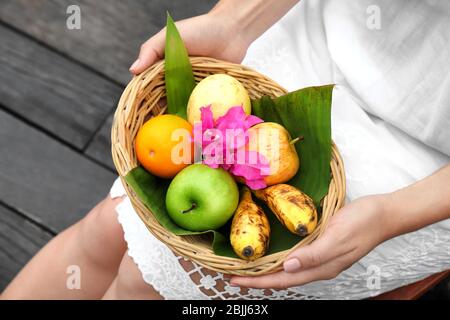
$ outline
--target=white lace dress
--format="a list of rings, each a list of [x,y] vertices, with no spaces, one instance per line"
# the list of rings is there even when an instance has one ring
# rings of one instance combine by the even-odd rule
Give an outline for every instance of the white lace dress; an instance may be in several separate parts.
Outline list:
[[[252,45],[243,63],[272,78],[289,90],[314,85],[333,83],[338,84],[333,94],[332,119],[333,138],[342,154],[346,170],[349,201],[364,195],[389,192],[410,184],[430,174],[450,162],[450,18],[450,1],[403,0],[313,1],[304,0]],[[123,227],[130,255],[138,265],[146,282],[150,284],[166,299],[310,299],[315,298],[338,299],[359,299],[373,296],[422,279],[430,275],[450,268],[450,219],[418,231],[395,238],[383,243],[335,279],[282,290],[260,290],[231,287],[221,274],[209,271],[175,256],[168,248],[149,233],[134,211],[129,200],[125,199],[117,208],[119,220]],[[123,187],[117,180],[111,191],[112,197],[124,194]]]

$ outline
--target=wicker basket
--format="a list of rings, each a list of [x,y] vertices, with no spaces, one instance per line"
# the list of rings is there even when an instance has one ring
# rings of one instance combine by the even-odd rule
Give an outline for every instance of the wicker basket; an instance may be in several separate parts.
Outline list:
[[[254,261],[250,262],[235,258],[218,256],[213,253],[210,240],[202,236],[177,236],[164,228],[159,224],[152,214],[136,196],[133,191],[123,178],[129,171],[138,166],[134,148],[134,140],[137,132],[144,122],[151,117],[165,112],[164,61],[160,61],[138,76],[134,77],[125,89],[117,107],[112,128],[112,158],[130,199],[136,211],[151,233],[168,246],[176,253],[205,267],[223,273],[239,275],[260,275],[280,270],[285,257],[294,249],[310,243],[316,238],[320,236],[332,215],[343,206],[345,195],[345,175],[342,159],[334,143],[332,147],[332,159],[330,165],[332,176],[327,196],[323,200],[322,204],[323,208],[322,216],[315,231],[301,241],[292,249],[264,256]],[[264,95],[275,97],[288,92],[270,79],[244,66],[225,62],[210,58],[194,57],[191,62],[196,80],[200,80],[211,74],[218,73],[226,73],[238,79],[246,88],[252,98],[258,98]]]

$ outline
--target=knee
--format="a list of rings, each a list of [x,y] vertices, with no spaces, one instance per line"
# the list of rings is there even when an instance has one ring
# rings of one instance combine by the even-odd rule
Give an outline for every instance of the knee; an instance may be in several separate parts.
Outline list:
[[[122,200],[121,198],[112,199],[108,196],[92,209],[80,223],[80,227],[78,231],[78,237],[85,252],[92,260],[96,261],[98,260],[112,262],[105,258],[111,255],[117,262],[117,266],[126,248],[126,244],[123,235],[123,230],[117,218],[116,207]],[[98,257],[99,253],[102,253],[102,257]],[[111,254],[115,252],[118,254]]]
[[[117,290],[123,298],[130,299],[163,299],[155,289],[150,285],[145,282],[141,273],[137,266],[126,251],[119,268],[118,273],[116,280]]]
[[[118,198],[113,199],[108,196],[96,205],[86,216],[82,221],[83,231],[89,234],[103,234],[103,236],[111,236],[115,237],[118,235],[123,235],[123,231],[121,226],[118,221],[117,216],[116,208],[120,203],[124,199]]]
[[[116,207],[123,201],[123,197],[118,198],[114,198],[114,199],[108,196],[99,202],[97,206],[92,209],[84,219],[90,219],[94,222],[101,225],[106,226],[112,225],[115,226],[120,226],[118,222],[117,217]]]

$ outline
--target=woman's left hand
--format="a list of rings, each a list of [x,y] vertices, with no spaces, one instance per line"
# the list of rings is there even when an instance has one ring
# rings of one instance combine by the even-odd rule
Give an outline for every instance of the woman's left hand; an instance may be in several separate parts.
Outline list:
[[[375,247],[388,238],[390,221],[386,213],[386,203],[389,199],[389,195],[375,195],[361,198],[354,201],[343,208],[332,217],[329,224],[321,237],[310,244],[294,251],[289,255],[283,265],[284,270],[276,273],[254,277],[232,277],[231,284],[238,286],[256,288],[285,288],[302,285],[314,281],[332,279],[368,253]]]

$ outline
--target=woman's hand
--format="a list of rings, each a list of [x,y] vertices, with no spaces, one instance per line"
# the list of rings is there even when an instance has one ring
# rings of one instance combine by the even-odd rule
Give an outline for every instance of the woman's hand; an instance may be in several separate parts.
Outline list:
[[[380,243],[396,236],[414,231],[436,222],[450,218],[450,164],[431,175],[409,186],[389,194],[369,196],[358,199],[347,205],[332,217],[323,235],[309,245],[295,250],[286,260],[284,264],[284,271],[268,275],[256,277],[234,277],[230,280],[232,285],[257,288],[284,288],[302,285],[313,281],[331,279],[335,277],[369,252]]]
[[[346,206],[333,216],[323,235],[311,244],[296,250],[289,255],[284,264],[284,271],[272,274],[256,277],[234,277],[230,280],[232,285],[255,288],[284,288],[302,285],[313,281],[330,279],[334,278],[386,239],[388,233],[386,227],[389,223],[385,211],[389,195],[377,195],[364,197],[356,200]]]
[[[255,0],[251,1],[233,0],[220,0],[209,13],[177,22],[176,24],[189,54],[195,56],[207,56],[236,63],[240,63],[243,59],[250,44],[285,14],[291,8],[296,4],[299,0]],[[158,60],[163,58],[165,45],[165,28],[142,44],[138,59],[130,66],[130,73],[139,74]]]
[[[232,18],[227,16],[221,12],[219,14],[213,11],[207,14],[198,16],[177,22],[176,24],[182,38],[189,54],[195,56],[207,56],[236,63],[240,63],[244,57],[250,43],[243,38],[237,24]],[[139,74],[158,60],[163,58],[165,45],[165,28],[145,42],[141,47],[138,59],[134,62],[130,68],[130,72],[134,74]]]

